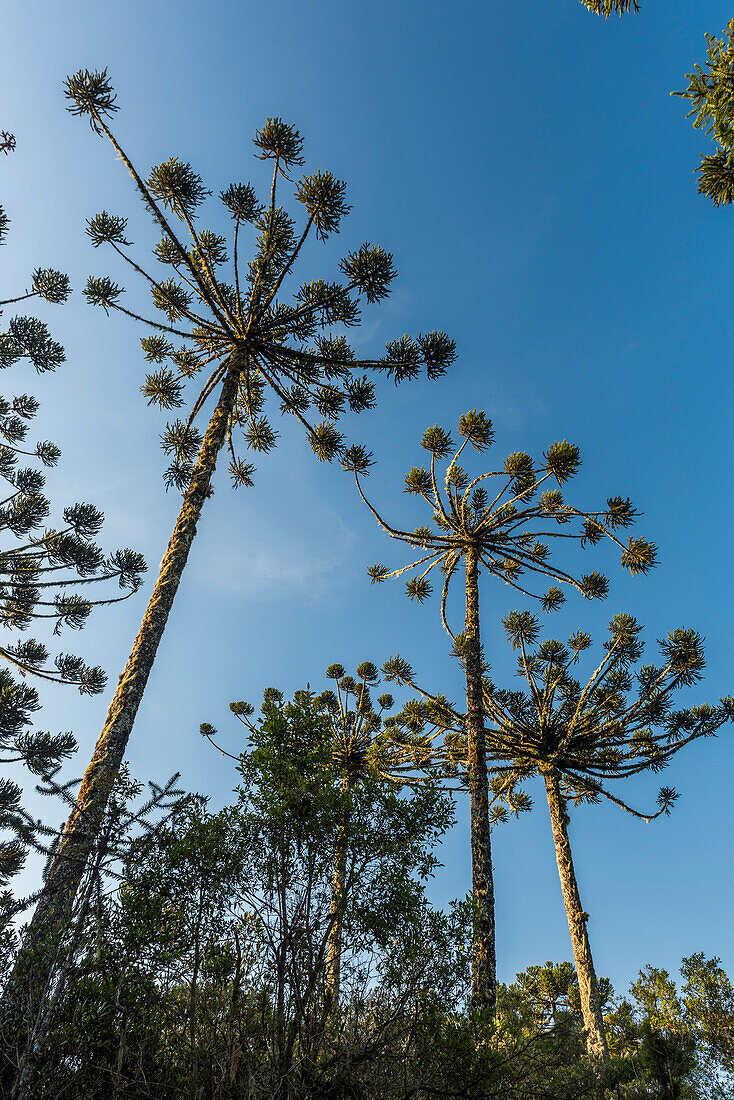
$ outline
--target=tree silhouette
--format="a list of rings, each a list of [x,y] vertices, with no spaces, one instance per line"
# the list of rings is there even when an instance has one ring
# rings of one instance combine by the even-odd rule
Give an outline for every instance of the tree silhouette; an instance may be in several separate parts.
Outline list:
[[[360,479],[368,472],[373,458],[360,447],[349,448],[343,465],[353,471],[359,494],[390,537],[421,551],[418,558],[394,571],[379,562],[368,570],[374,583],[407,573],[407,595],[421,603],[432,591],[430,575],[437,568],[443,574],[441,617],[464,667],[466,689],[467,770],[470,807],[473,895],[475,914],[472,996],[475,1007],[493,1006],[496,996],[494,906],[483,695],[484,662],[480,634],[478,581],[481,568],[526,595],[536,597],[547,612],[557,609],[566,599],[558,584],[573,586],[587,598],[605,598],[609,581],[597,571],[579,577],[549,560],[549,540],[565,538],[587,546],[609,537],[622,551],[622,564],[633,573],[645,572],[655,564],[656,548],[650,541],[632,536],[624,544],[615,532],[632,524],[636,514],[629,499],[609,498],[604,510],[585,511],[565,503],[560,488],[544,488],[547,482],[561,486],[576,474],[580,465],[579,449],[566,441],[553,443],[537,465],[527,452],[511,453],[500,468],[470,478],[458,461],[468,444],[479,454],[490,448],[495,434],[486,413],[474,410],[463,415],[459,422],[460,445],[456,447],[449,433],[437,425],[425,431],[421,443],[431,456],[430,468],[414,467],[406,474],[404,491],[425,501],[431,512],[431,524],[409,531],[389,525],[366,498]],[[462,633],[453,634],[445,616],[450,582],[462,564],[465,572],[465,625]],[[411,667],[398,656],[382,668],[388,679],[411,683]],[[535,593],[525,587],[524,574],[554,581],[546,593]],[[447,463],[442,489],[438,486],[437,462]]]
[[[382,373],[397,382],[415,378],[423,367],[431,379],[443,374],[455,357],[454,344],[442,331],[390,341],[383,359],[358,359],[343,336],[332,337],[331,329],[355,327],[360,321],[360,302],[376,303],[387,296],[396,273],[391,255],[378,246],[365,244],[341,260],[342,282],[308,281],[295,289],[289,303],[280,298],[308,236],[324,241],[337,231],[346,213],[345,184],[326,171],[304,176],[296,183],[295,198],[307,214],[302,232],[277,201],[278,184],[303,163],[301,133],[280,119],[269,119],[255,137],[256,157],[273,164],[269,200],[261,205],[251,184],[233,183],[219,195],[234,224],[231,284],[220,273],[227,261],[227,244],[221,235],[196,226],[197,212],[209,192],[192,166],[174,157],[154,167],[144,180],[112,132],[108,120],[119,107],[106,72],[83,70],[66,79],[69,112],[88,119],[95,134],[106,136],[132,176],[140,196],[163,235],[153,254],[167,274],[150,276],[129,252],[125,218],[103,211],[88,221],[87,232],[94,246],[107,245],[145,281],[162,319],[149,321],[121,304],[122,288],[107,276],[89,278],[85,292],[89,303],[124,313],[154,329],[140,341],[147,360],[156,366],[141,388],[150,402],[170,411],[188,402],[188,417],[168,424],[162,437],[163,451],[173,459],[166,473],[166,482],[186,492],[146,613],[118,686],[27,936],[30,945],[63,919],[77,889],[84,851],[89,852],[107,794],[107,778],[121,763],[212,482],[219,451],[226,445],[230,454],[230,474],[235,485],[250,485],[254,471],[237,447],[265,453],[275,445],[276,433],[263,410],[268,395],[303,424],[317,457],[326,461],[344,452],[344,441],[333,422],[345,406],[356,412],[373,406],[376,397],[369,374]],[[256,233],[253,257],[243,268],[240,262],[240,233],[247,226]],[[202,438],[194,422],[210,398],[215,404]],[[193,398],[186,399],[186,385],[208,367],[210,373]],[[314,424],[305,415],[312,404],[324,420]],[[185,245],[171,221],[174,217],[191,241]]]

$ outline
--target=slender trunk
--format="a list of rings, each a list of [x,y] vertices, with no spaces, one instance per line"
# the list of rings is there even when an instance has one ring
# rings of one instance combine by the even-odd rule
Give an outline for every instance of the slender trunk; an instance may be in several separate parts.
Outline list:
[[[125,1048],[127,1018],[125,1014],[121,1027],[119,1043],[117,1056],[112,1096],[112,1100],[118,1100],[120,1093],[121,1075]]]
[[[336,1008],[339,1000],[340,988],[343,920],[346,904],[346,874],[348,839],[349,805],[345,803],[342,819],[337,829],[333,870],[330,915],[332,923],[328,939],[326,970],[326,997],[329,1009]],[[349,779],[345,776],[342,781],[342,789],[346,799],[350,789]]]
[[[238,1043],[235,1047],[235,1031],[241,991],[242,975],[242,951],[238,932],[235,928],[234,937],[236,950],[235,969],[233,977],[227,1025],[226,1055],[222,1073],[222,1096],[230,1096],[231,1088],[236,1076],[240,1054],[240,1047]]]
[[[225,440],[229,419],[236,399],[240,369],[239,359],[233,356],[222,386],[218,402],[210,420],[150,601],[109,709],[91,761],[87,769],[73,810],[66,824],[58,851],[49,871],[4,998],[4,1008],[12,1013],[13,991],[18,977],[33,970],[34,982],[45,983],[49,966],[43,947],[46,942],[53,943],[66,921],[90,855],[107,801],[112,778],[121,765],[131,732],[188,557],[205,500],[211,495],[211,483],[219,452]]]
[[[197,1033],[198,983],[201,955],[201,927],[203,919],[204,905],[204,895],[202,886],[200,886],[200,893],[196,924],[194,930],[194,951],[191,980],[189,987],[189,1034],[191,1053],[191,1084],[190,1093],[192,1100],[196,1100],[199,1095],[199,1055]]]
[[[474,925],[471,999],[473,1008],[494,1007],[496,1000],[496,972],[494,890],[489,819],[488,788],[482,681],[482,665],[480,635],[478,577],[478,560],[474,551],[466,554],[465,668],[467,695],[467,764],[470,805],[473,901],[474,905]]]
[[[45,986],[34,1022],[25,1038],[25,1048],[18,1064],[15,1083],[11,1095],[11,1100],[27,1100],[31,1095],[32,1080],[35,1075],[37,1059],[45,1044],[56,1009],[75,961],[82,939],[87,914],[109,838],[109,828],[100,841],[95,862],[80,901],[78,911],[75,915],[75,926],[72,937],[62,954],[64,961],[55,960],[56,974],[48,974],[49,982],[55,980],[55,986]],[[33,992],[40,990],[33,975]]]
[[[591,1055],[602,1060],[609,1057],[598,985],[587,929],[588,915],[583,911],[574,867],[568,831],[569,818],[560,790],[558,773],[554,770],[544,775],[553,834],[557,864],[568,922],[580,993],[581,1006],[586,1033],[587,1048]]]
[[[283,834],[281,830],[278,875],[278,898],[280,925],[280,939],[275,952],[276,984],[275,1059],[277,1079],[281,1084],[287,1080],[290,1067],[286,1063],[285,1053],[286,1049],[286,1023],[285,1018],[286,996],[286,977],[288,965],[287,953],[290,948],[291,933],[286,902],[285,881],[286,883],[285,864],[287,858]]]

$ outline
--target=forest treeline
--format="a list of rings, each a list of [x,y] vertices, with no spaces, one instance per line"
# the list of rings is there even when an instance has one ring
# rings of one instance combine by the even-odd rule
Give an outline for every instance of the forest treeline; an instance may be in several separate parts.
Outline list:
[[[681,960],[679,976],[646,963],[629,989],[616,991],[597,967],[573,846],[578,807],[607,803],[641,821],[667,817],[679,795],[665,785],[642,807],[627,795],[626,779],[659,772],[692,742],[712,738],[734,719],[734,698],[704,699],[705,641],[694,628],[657,623],[652,643],[631,611],[614,614],[601,640],[584,629],[583,600],[604,600],[615,580],[597,569],[598,547],[612,548],[623,570],[642,578],[655,568],[659,554],[628,495],[589,500],[571,484],[582,466],[580,449],[563,437],[536,456],[519,449],[497,457],[493,422],[484,410],[467,410],[455,425],[427,424],[397,501],[376,502],[368,488],[374,452],[346,437],[340,418],[374,408],[384,386],[449,375],[457,359],[455,340],[441,329],[389,339],[380,355],[360,358],[351,338],[366,311],[388,298],[397,274],[391,252],[369,241],[343,253],[335,282],[301,269],[313,248],[338,236],[350,211],[345,183],[324,169],[303,175],[304,138],[292,124],[270,117],[253,137],[261,184],[234,181],[214,196],[193,166],[174,156],[141,173],[118,133],[116,94],[106,71],[80,70],[65,83],[66,108],[112,146],[161,238],[147,259],[126,239],[127,217],[103,210],[86,221],[88,243],[106,252],[116,274],[89,277],[83,293],[90,306],[124,314],[137,326],[148,371],[140,389],[145,400],[168,416],[161,437],[165,488],[181,495],[180,508],[135,639],[80,786],[65,773],[78,747],[72,733],[36,730],[37,679],[86,696],[106,690],[104,670],[58,648],[63,634],[140,591],[148,568],[139,551],[126,547],[106,553],[97,542],[105,519],[92,503],[60,506],[46,494],[44,471],[62,457],[57,444],[32,436],[39,400],[22,391],[0,398],[0,523],[5,537],[0,559],[0,829],[0,1088],[13,1100],[86,1097],[223,1099],[556,1097],[721,1099],[734,1094],[734,987],[717,957],[701,951]],[[139,780],[125,762],[130,736],[219,467],[226,461],[232,489],[250,488],[288,420],[298,422],[318,460],[337,463],[401,560],[368,567],[372,584],[403,577],[409,600],[437,598],[437,643],[446,638],[466,691],[454,702],[445,683],[430,683],[399,653],[349,670],[336,663],[290,699],[274,686],[258,702],[233,701],[231,731],[203,723],[200,732],[231,768],[235,799],[214,812],[205,792],[186,792],[178,777]],[[530,965],[508,985],[498,980],[492,838],[505,820],[534,809],[528,786],[535,779],[544,792],[573,960]],[[708,37],[708,61],[687,77],[691,116],[718,146],[699,166],[699,191],[718,205],[734,202],[734,19],[721,38]],[[0,331],[0,366],[56,371],[66,358],[44,319],[15,312],[64,305],[72,287],[62,271],[36,267],[27,286],[0,303],[13,314]],[[470,891],[445,910],[432,905],[427,892],[444,836],[467,807]],[[509,586],[518,605],[501,619],[507,646],[518,662],[513,683],[495,683],[481,592]],[[24,806],[23,785],[30,781],[68,816],[62,830],[35,819]],[[578,601],[578,626],[561,639],[546,626],[568,597]],[[45,863],[37,889],[25,897],[13,888],[30,852]],[[600,16],[638,11],[636,1],[581,0]],[[150,295],[150,309],[125,303],[124,270]],[[15,153],[15,134],[1,132],[0,153]],[[11,227],[0,206],[0,245]]]

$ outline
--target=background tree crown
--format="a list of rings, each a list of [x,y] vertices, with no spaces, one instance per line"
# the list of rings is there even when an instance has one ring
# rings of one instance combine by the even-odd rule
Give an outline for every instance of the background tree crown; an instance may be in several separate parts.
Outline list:
[[[480,454],[494,443],[493,424],[483,411],[472,410],[459,418],[458,433],[462,441],[457,445],[447,431],[438,424],[425,432],[420,443],[430,455],[430,466],[412,467],[405,477],[404,493],[421,498],[430,508],[431,522],[408,532],[384,520],[364,494],[360,478],[368,474],[372,459],[360,446],[347,450],[343,466],[353,472],[360,496],[389,536],[423,552],[419,558],[395,571],[379,562],[368,569],[373,583],[410,573],[406,586],[407,596],[422,603],[432,592],[430,574],[437,568],[443,575],[441,606],[443,624],[453,638],[445,616],[449,584],[462,560],[471,554],[484,569],[525,595],[538,599],[546,612],[558,609],[566,599],[559,583],[572,586],[588,599],[607,597],[608,579],[597,571],[578,576],[550,561],[550,539],[572,540],[584,547],[608,538],[622,550],[621,563],[632,574],[648,572],[657,562],[657,547],[645,538],[630,536],[625,544],[615,532],[633,525],[637,513],[629,498],[609,497],[603,510],[582,510],[566,502],[560,487],[576,475],[581,463],[579,447],[565,440],[551,444],[538,462],[525,452],[512,452],[498,468],[471,477],[458,462],[467,445]],[[521,579],[526,574],[546,577],[555,582],[544,594],[529,590]],[[439,479],[437,464],[446,464],[443,476]]]
[[[714,705],[704,703],[674,710],[674,693],[700,682],[705,666],[703,640],[695,630],[677,628],[658,641],[661,660],[656,664],[642,664],[644,647],[640,624],[629,613],[618,614],[610,621],[601,659],[584,684],[573,674],[582,654],[591,649],[591,635],[575,630],[566,643],[550,638],[541,639],[539,619],[527,611],[512,611],[503,621],[509,642],[518,653],[517,675],[526,681],[527,690],[509,690],[494,685],[489,667],[484,664],[483,699],[486,725],[487,757],[494,797],[493,820],[505,820],[508,809],[515,814],[531,807],[531,800],[519,787],[528,777],[553,771],[561,777],[563,794],[577,804],[608,799],[637,816],[649,819],[669,812],[678,795],[673,787],[660,788],[657,813],[638,813],[606,785],[645,771],[661,771],[680,750],[694,740],[715,735],[720,727],[734,718],[734,701],[729,695]],[[412,768],[430,768],[466,783],[466,716],[446,698],[421,689],[409,664],[398,657],[385,664],[385,675],[420,692],[389,723],[389,735]]]

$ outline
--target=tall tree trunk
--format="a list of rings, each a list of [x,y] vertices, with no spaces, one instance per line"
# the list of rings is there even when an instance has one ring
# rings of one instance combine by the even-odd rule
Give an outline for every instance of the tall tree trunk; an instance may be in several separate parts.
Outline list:
[[[131,732],[188,557],[204,503],[211,494],[211,483],[218,455],[224,443],[230,416],[236,400],[241,364],[239,357],[233,352],[217,404],[208,425],[187,490],[142,623],[109,709],[95,749],[29,926],[3,1000],[3,1011],[13,1016],[14,990],[21,975],[33,973],[33,983],[46,988],[51,963],[43,948],[45,943],[53,943],[66,922],[96,838],[108,797],[112,778],[121,765]]]
[[[59,1000],[65,989],[69,975],[75,963],[84,932],[86,918],[90,908],[92,895],[99,880],[102,862],[108,846],[112,822],[110,822],[104,834],[100,837],[93,865],[79,902],[78,909],[73,918],[75,925],[71,939],[54,963],[55,974],[48,974],[49,981],[55,983],[39,989],[33,974],[31,997],[39,1002],[34,1021],[23,1038],[25,1042],[15,1075],[15,1081],[10,1100],[31,1100],[37,1060],[47,1040]]]
[[[326,997],[329,1009],[338,1007],[340,987],[343,919],[346,905],[346,874],[348,839],[349,807],[345,800],[342,818],[337,830],[333,871],[330,913],[332,924],[328,939],[326,970]],[[345,799],[348,799],[350,787],[349,779],[346,775],[342,781],[342,789]]]
[[[240,1043],[235,1044],[235,1034],[241,993],[242,977],[242,952],[238,930],[234,928],[234,937],[236,950],[235,967],[232,983],[226,1033],[226,1054],[222,1070],[221,1087],[221,1096],[230,1097],[237,1071],[240,1057]]]
[[[474,924],[471,999],[473,1008],[494,1007],[496,1000],[496,970],[494,892],[488,798],[488,783],[484,721],[479,611],[478,560],[475,553],[469,552],[466,556],[465,668],[467,696],[467,765],[470,808],[473,900],[475,912]]]
[[[201,928],[203,920],[204,904],[204,895],[203,884],[199,885],[199,900],[196,923],[194,929],[194,952],[191,979],[189,985],[189,1034],[191,1054],[190,1089],[191,1100],[197,1100],[200,1094],[199,1085],[199,1052],[197,1032],[198,996],[198,982],[201,957]]]
[[[602,1060],[609,1056],[597,979],[587,930],[588,915],[583,911],[574,866],[568,831],[569,818],[567,814],[565,802],[561,794],[558,773],[554,769],[544,775],[554,841],[556,858],[567,917],[580,993],[581,1006],[586,1033],[587,1047],[591,1055]]]

